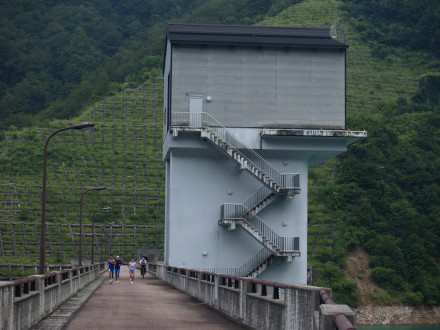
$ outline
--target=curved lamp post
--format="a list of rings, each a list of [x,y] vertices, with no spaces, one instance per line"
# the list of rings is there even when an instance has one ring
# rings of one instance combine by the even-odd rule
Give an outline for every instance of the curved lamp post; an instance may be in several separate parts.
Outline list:
[[[82,221],[82,212],[83,198],[88,192],[93,191],[99,191],[104,190],[107,188],[103,186],[101,186],[99,187],[89,188],[82,193],[80,201],[80,214],[79,227],[80,225],[79,232],[79,248],[78,265],[81,266],[82,264],[82,234],[83,230]]]
[[[94,262],[94,249],[95,231],[95,213],[98,211],[106,211],[111,210],[111,207],[104,207],[98,210],[95,210],[92,215],[92,244],[91,259],[91,263],[93,266]]]
[[[44,146],[43,161],[43,172],[42,203],[41,226],[40,247],[39,274],[45,274],[45,242],[46,224],[45,220],[46,212],[46,192],[47,170],[47,150],[48,144],[52,137],[58,133],[67,130],[82,130],[82,129],[94,127],[94,123],[86,122],[59,129],[51,133],[49,137],[47,138]]]

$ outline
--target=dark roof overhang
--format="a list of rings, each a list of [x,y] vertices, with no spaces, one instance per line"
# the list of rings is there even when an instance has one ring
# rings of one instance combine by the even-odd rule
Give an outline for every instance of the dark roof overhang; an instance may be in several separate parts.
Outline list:
[[[328,48],[345,49],[349,46],[330,37],[329,28],[299,28],[277,27],[230,25],[192,24],[169,24],[168,31],[168,39],[171,44],[195,44],[228,45],[240,45],[270,47],[295,47],[318,48]]]

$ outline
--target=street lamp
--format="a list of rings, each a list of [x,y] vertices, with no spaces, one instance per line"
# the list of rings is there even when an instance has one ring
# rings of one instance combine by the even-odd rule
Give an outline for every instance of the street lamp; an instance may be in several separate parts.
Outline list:
[[[83,198],[88,192],[93,191],[99,191],[104,190],[107,188],[103,186],[99,186],[101,187],[88,188],[90,189],[85,190],[81,196],[80,203],[80,211],[79,230],[79,250],[78,263],[80,267],[82,264],[82,233],[83,229],[82,222],[82,212]]]
[[[52,132],[46,140],[44,147],[43,158],[43,170],[42,205],[41,224],[40,247],[39,274],[44,275],[45,273],[45,243],[46,223],[45,219],[46,215],[46,192],[47,170],[47,150],[48,144],[52,137],[58,133],[67,130],[82,130],[82,129],[94,127],[94,123],[89,122],[85,122],[80,124],[74,125],[56,130],[57,131]]]
[[[95,214],[98,210],[95,210],[92,215],[92,243],[91,260],[91,265],[95,264],[94,263],[94,248],[95,230]],[[106,211],[111,210],[111,207],[104,207],[99,210],[99,211]]]

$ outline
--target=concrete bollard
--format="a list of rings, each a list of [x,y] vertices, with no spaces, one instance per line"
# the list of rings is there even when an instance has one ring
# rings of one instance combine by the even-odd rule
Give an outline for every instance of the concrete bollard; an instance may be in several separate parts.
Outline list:
[[[36,275],[36,289],[39,293],[39,300],[37,308],[38,312],[38,315],[43,316],[46,314],[45,307],[45,296],[44,292],[45,288],[45,275]]]
[[[14,329],[14,299],[14,281],[0,281],[0,302],[1,306],[0,319],[0,330],[10,330]]]
[[[340,326],[337,327],[337,329],[342,330],[348,330],[357,329],[353,326],[356,321],[356,316],[353,310],[346,305],[330,304],[321,304],[320,307],[320,311],[319,330],[331,330],[336,328],[337,317],[342,314],[347,317],[342,318],[351,322],[346,322]]]

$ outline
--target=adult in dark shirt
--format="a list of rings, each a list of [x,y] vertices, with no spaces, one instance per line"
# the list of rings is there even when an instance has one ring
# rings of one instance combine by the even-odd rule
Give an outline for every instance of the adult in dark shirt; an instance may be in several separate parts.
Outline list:
[[[116,256],[115,265],[115,279],[116,283],[119,283],[120,271],[120,266],[124,264],[123,263],[119,256]]]
[[[108,265],[109,279],[110,284],[112,284],[113,280],[114,270],[115,264],[115,260],[112,255],[110,255],[108,260],[107,261]]]

